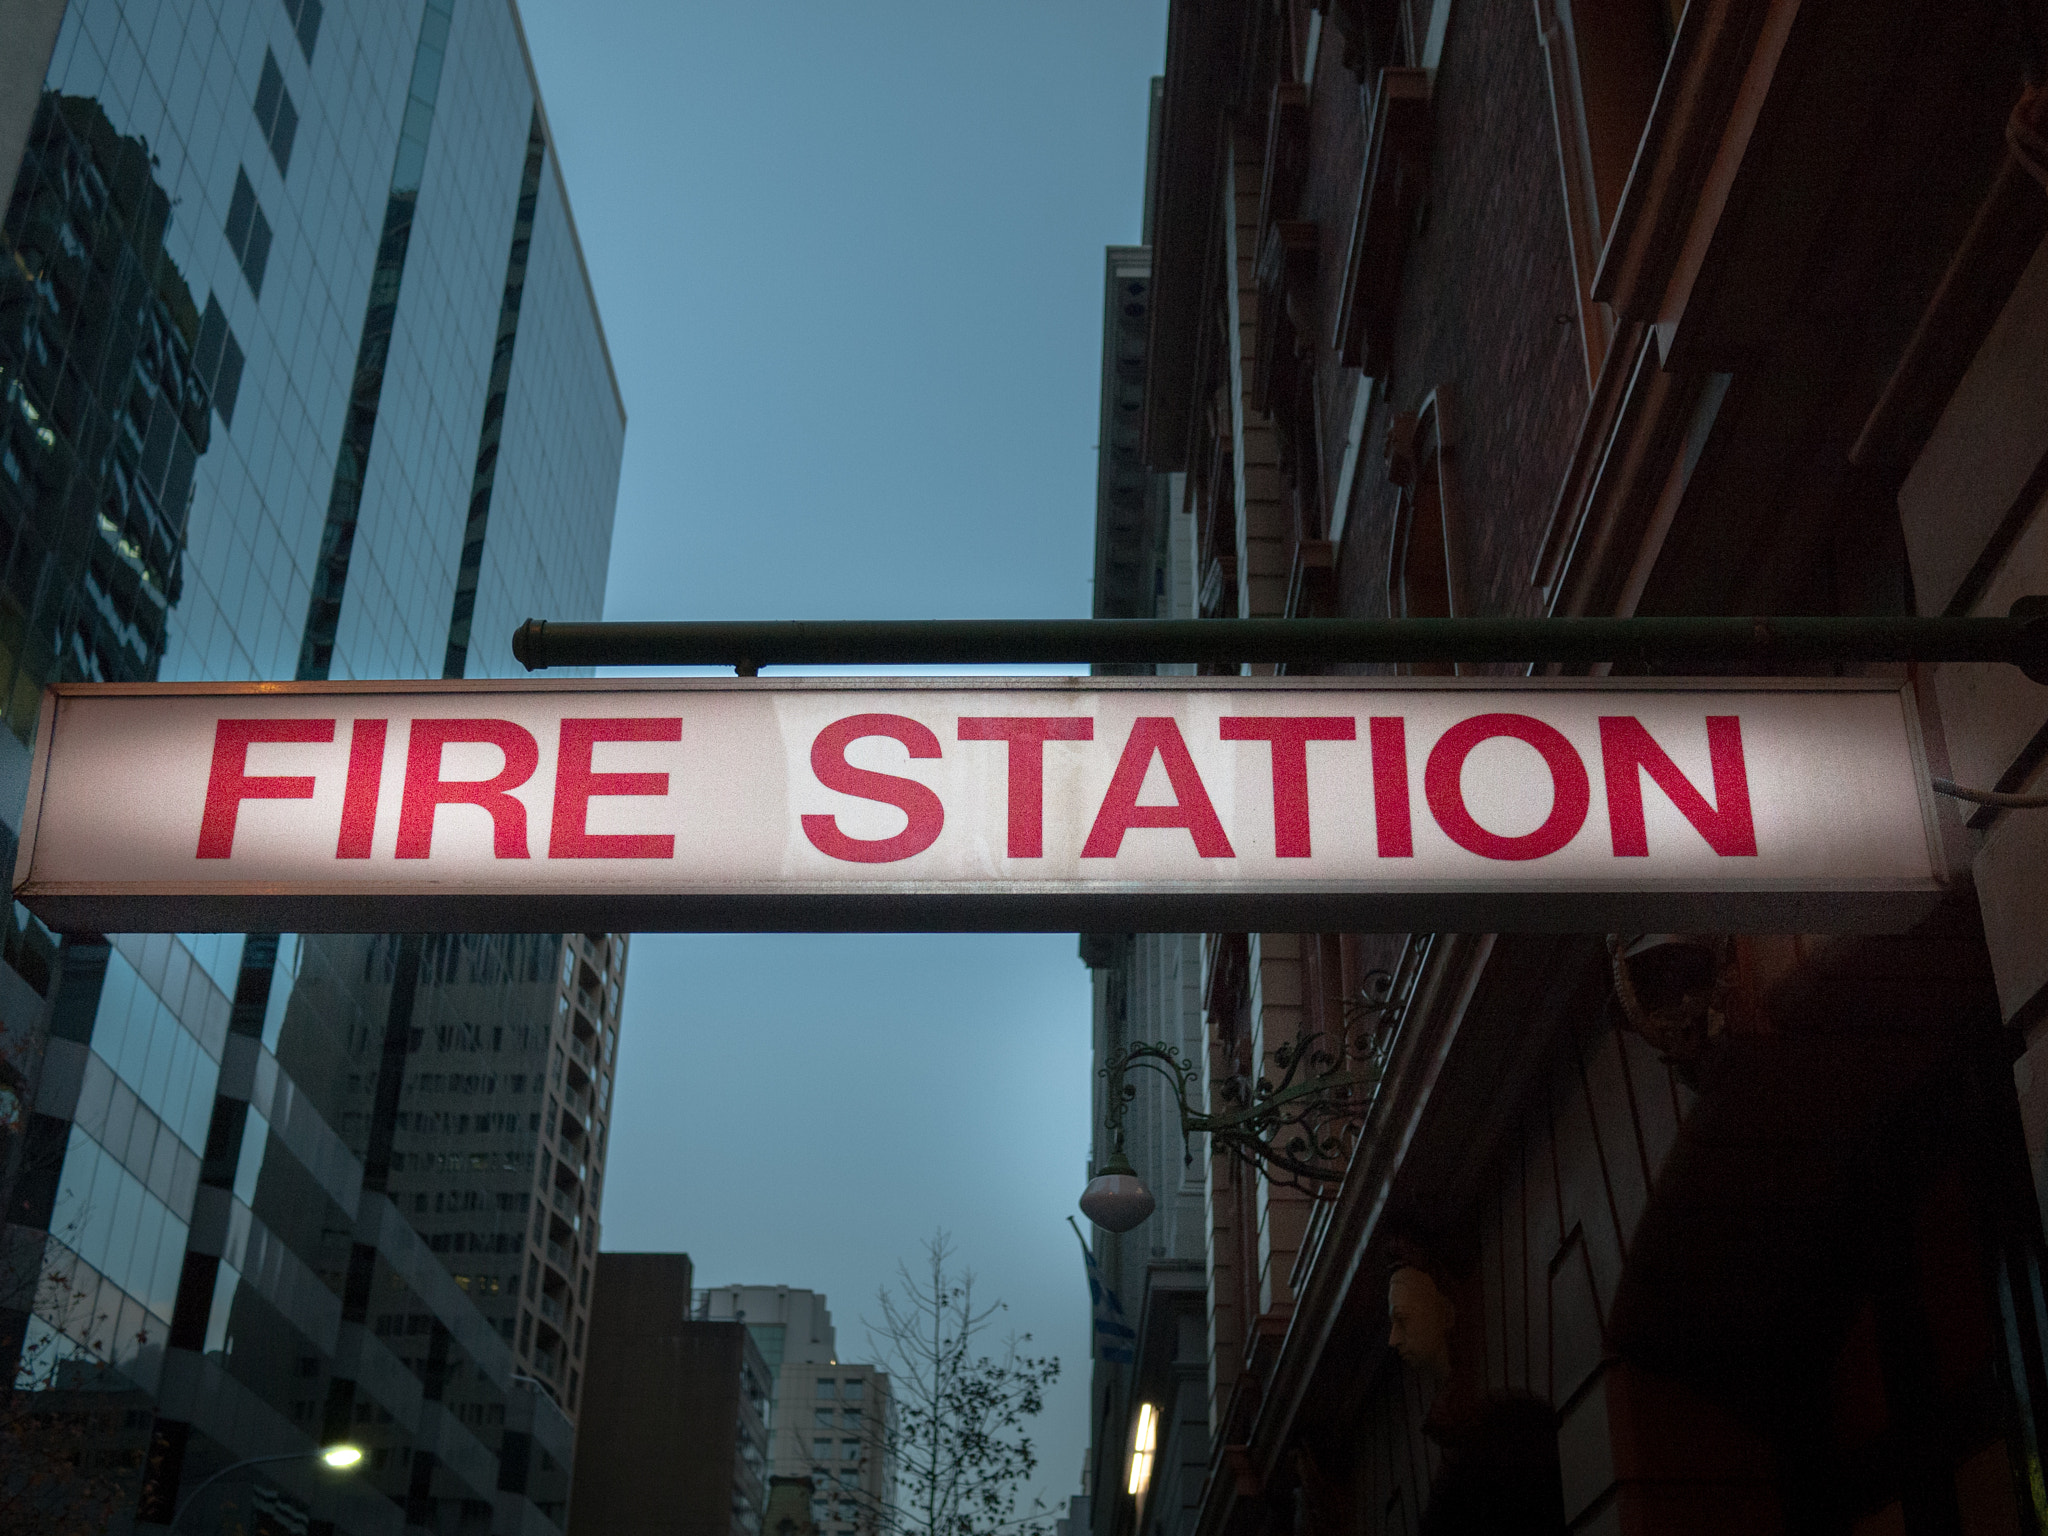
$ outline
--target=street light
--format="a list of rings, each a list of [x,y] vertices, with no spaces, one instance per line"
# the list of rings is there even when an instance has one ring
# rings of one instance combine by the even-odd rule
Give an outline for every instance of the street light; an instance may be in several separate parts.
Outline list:
[[[1125,1155],[1120,1136],[1100,1171],[1089,1181],[1078,1202],[1082,1212],[1092,1223],[1113,1233],[1125,1232],[1140,1224],[1152,1214],[1156,1204],[1154,1197],[1141,1180]]]
[[[1321,1198],[1342,1178],[1347,1130],[1364,1118],[1403,1012],[1391,973],[1374,971],[1344,1008],[1341,1028],[1327,1036],[1304,1026],[1297,1039],[1270,1052],[1278,1076],[1237,1076],[1218,1083],[1210,1110],[1192,1108],[1189,1095],[1199,1082],[1199,1067],[1168,1044],[1137,1042],[1111,1053],[1098,1074],[1107,1081],[1105,1127],[1112,1137],[1109,1155],[1080,1198],[1081,1210],[1097,1225],[1116,1234],[1133,1229],[1151,1215],[1156,1202],[1124,1154],[1124,1116],[1138,1089],[1127,1079],[1132,1068],[1143,1067],[1164,1076],[1174,1096],[1184,1142],[1198,1133],[1274,1180]]]
[[[364,1461],[364,1452],[359,1446],[348,1443],[337,1444],[306,1450],[248,1458],[232,1463],[206,1478],[184,1498],[167,1529],[175,1533],[183,1518],[206,1488],[231,1474],[254,1466],[314,1458],[335,1471],[348,1471]]]

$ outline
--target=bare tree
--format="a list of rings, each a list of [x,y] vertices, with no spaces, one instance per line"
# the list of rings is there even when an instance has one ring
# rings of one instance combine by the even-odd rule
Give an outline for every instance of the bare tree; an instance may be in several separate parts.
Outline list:
[[[1035,1498],[1020,1516],[1023,1486],[1038,1466],[1026,1423],[1043,1409],[1043,1391],[1060,1372],[1057,1358],[1025,1354],[1031,1335],[1006,1335],[992,1352],[989,1333],[1004,1303],[976,1304],[973,1272],[953,1267],[954,1249],[945,1231],[925,1245],[925,1260],[918,1274],[900,1264],[900,1289],[880,1291],[881,1323],[867,1322],[871,1348],[890,1378],[891,1414],[880,1430],[880,1451],[887,1461],[884,1497],[862,1512],[861,1526],[883,1536],[1033,1536],[1045,1526],[1043,1501]]]
[[[18,1242],[0,1257],[0,1292],[11,1305],[0,1314],[12,1337],[0,1339],[0,1359],[14,1359],[15,1379],[0,1383],[0,1530],[12,1536],[99,1536],[120,1512],[134,1506],[149,1417],[145,1401],[116,1370],[103,1338],[113,1319],[88,1316],[89,1297],[63,1265],[37,1269],[45,1248],[38,1233],[33,1243]],[[54,1317],[60,1326],[37,1325],[37,1317]],[[77,1345],[66,1334],[86,1335],[92,1342]],[[138,1348],[150,1342],[144,1333],[133,1341]]]

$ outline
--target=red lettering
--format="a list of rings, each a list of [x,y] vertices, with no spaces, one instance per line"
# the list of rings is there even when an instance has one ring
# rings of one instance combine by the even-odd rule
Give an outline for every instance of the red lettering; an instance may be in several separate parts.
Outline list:
[[[216,726],[216,737],[196,855],[200,859],[225,859],[231,857],[240,804],[247,799],[312,799],[316,780],[310,775],[250,775],[246,772],[248,747],[257,743],[326,743],[334,740],[336,721],[332,719],[220,719]]]
[[[357,719],[352,726],[350,752],[336,855],[338,859],[368,859],[371,855],[388,723],[385,719]]]
[[[834,815],[803,815],[800,824],[814,847],[833,858],[857,863],[883,863],[904,860],[929,848],[943,830],[944,808],[937,794],[922,782],[851,766],[845,759],[846,746],[858,739],[880,735],[900,742],[912,759],[936,759],[943,755],[936,734],[918,721],[901,715],[871,713],[852,716],[829,724],[815,739],[810,756],[813,772],[822,785],[837,792],[895,806],[907,816],[904,830],[888,838],[854,838],[842,832]]]
[[[1311,842],[1306,747],[1310,741],[1351,741],[1356,739],[1355,721],[1352,717],[1253,717],[1223,717],[1220,721],[1220,738],[1227,741],[1265,741],[1270,743],[1276,855],[1283,858],[1311,857]]]
[[[1649,852],[1641,780],[1644,771],[1720,857],[1758,855],[1738,716],[1708,716],[1705,721],[1716,804],[1710,805],[1635,717],[1601,717],[1599,721],[1613,851],[1617,857],[1646,857]]]
[[[1371,717],[1370,732],[1377,852],[1380,857],[1410,857],[1414,855],[1409,778],[1403,717]]]
[[[587,829],[589,802],[594,797],[631,796],[665,797],[668,793],[669,776],[666,772],[600,773],[593,770],[594,745],[598,742],[680,742],[682,722],[679,717],[647,718],[566,718],[561,722],[554,803],[548,854],[549,858],[673,858],[675,838],[672,834],[592,834]]]
[[[1200,858],[1230,858],[1235,856],[1183,739],[1172,717],[1141,717],[1136,720],[1081,854],[1082,858],[1113,858],[1118,855],[1126,831],[1137,828],[1185,829],[1190,834]],[[1172,805],[1144,806],[1136,803],[1153,756],[1159,757],[1177,800]]]
[[[1043,785],[1044,745],[1048,740],[1085,741],[1093,739],[1093,719],[1086,717],[960,717],[957,732],[961,741],[1007,741],[1007,855],[1011,858],[1043,857]]]
[[[1542,857],[1565,847],[1583,826],[1590,804],[1590,782],[1583,763],[1569,741],[1553,727],[1528,715],[1492,713],[1472,717],[1449,728],[1432,750],[1425,769],[1425,794],[1434,816],[1446,834],[1464,849],[1491,859],[1520,861]],[[1552,781],[1552,807],[1544,822],[1531,833],[1510,837],[1488,831],[1471,816],[1462,793],[1462,771],[1469,755],[1481,742],[1498,737],[1513,738],[1534,747],[1543,757]]]
[[[509,793],[530,779],[539,762],[539,746],[532,734],[513,722],[500,719],[419,719],[412,721],[395,856],[404,860],[429,858],[437,810],[444,805],[471,805],[485,810],[492,820],[494,856],[500,859],[529,858],[525,806]],[[454,742],[496,746],[504,757],[500,772],[486,779],[449,781],[441,778],[443,747]]]

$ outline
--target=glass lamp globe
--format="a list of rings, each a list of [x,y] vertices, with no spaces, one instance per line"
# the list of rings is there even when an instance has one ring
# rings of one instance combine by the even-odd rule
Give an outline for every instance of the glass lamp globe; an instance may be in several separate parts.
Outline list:
[[[1113,1151],[1098,1174],[1089,1181],[1079,1200],[1080,1211],[1094,1224],[1115,1234],[1131,1230],[1146,1220],[1156,1208],[1155,1200],[1119,1148]]]

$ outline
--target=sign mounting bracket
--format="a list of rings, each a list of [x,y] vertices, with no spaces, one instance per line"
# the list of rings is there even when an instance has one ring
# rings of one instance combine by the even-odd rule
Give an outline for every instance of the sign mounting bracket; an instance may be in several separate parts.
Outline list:
[[[732,666],[745,677],[766,666],[1084,664],[1327,665],[1435,662],[1582,667],[1607,664],[1632,673],[1762,676],[1796,674],[1832,666],[1883,663],[2007,663],[2048,685],[2048,597],[2021,598],[2006,617],[1707,617],[1563,618],[932,620],[630,622],[525,621],[512,636],[513,655],[530,671],[569,666]]]

